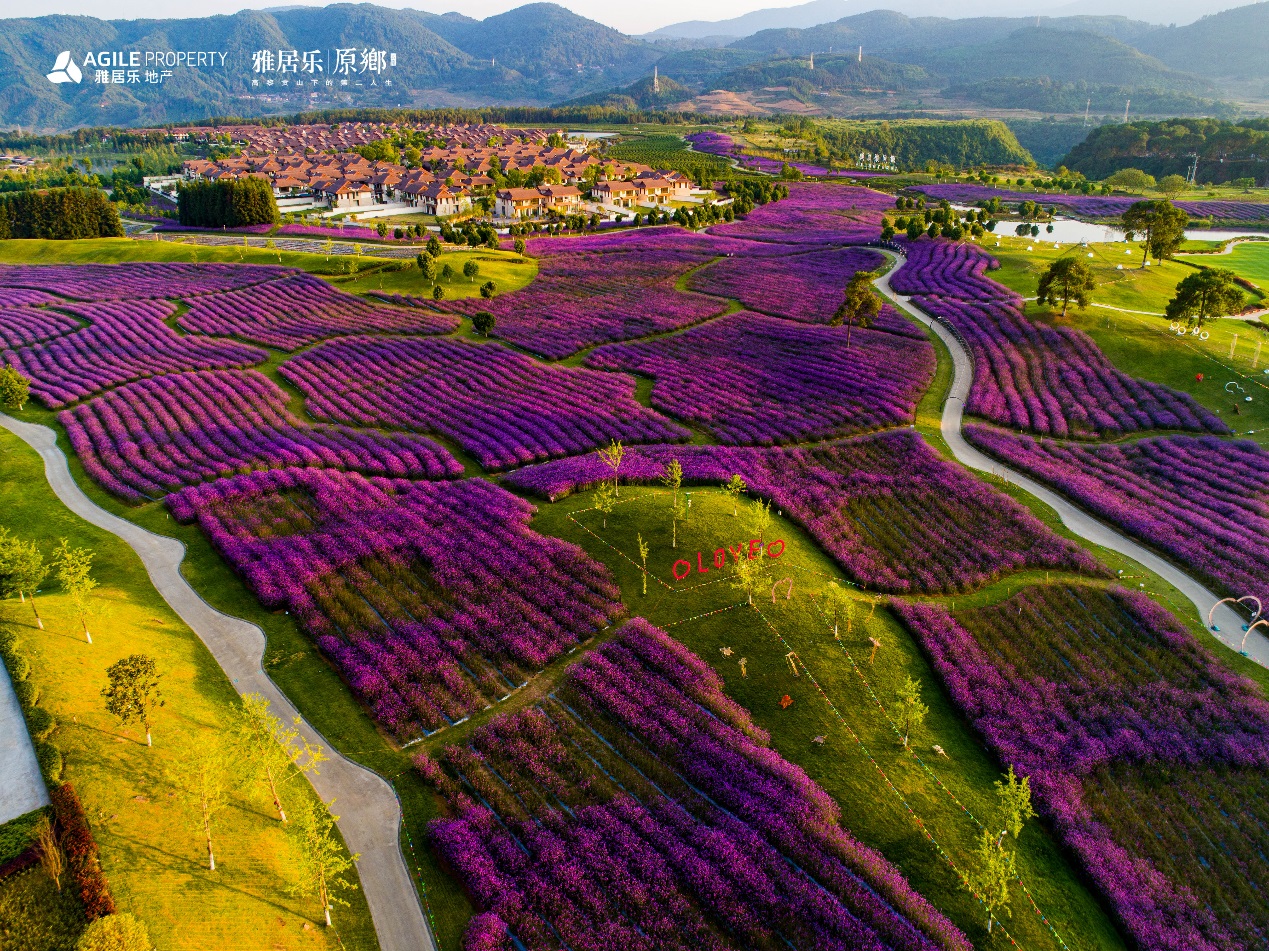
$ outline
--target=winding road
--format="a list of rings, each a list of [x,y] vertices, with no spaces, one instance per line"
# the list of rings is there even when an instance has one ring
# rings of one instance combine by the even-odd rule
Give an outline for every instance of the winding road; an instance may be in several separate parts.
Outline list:
[[[99,507],[78,487],[50,428],[20,421],[0,413],[0,424],[36,450],[42,458],[48,482],[60,501],[78,516],[124,540],[139,555],[154,586],[171,607],[202,640],[239,693],[258,693],[270,701],[273,712],[285,721],[299,716],[298,711],[261,668],[266,639],[258,626],[215,610],[192,588],[179,571],[186,550],[180,541],[150,532]],[[382,951],[437,951],[400,847],[401,810],[393,788],[380,776],[341,756],[308,722],[300,720],[300,728],[305,740],[325,747],[330,759],[321,765],[319,775],[307,774],[314,788],[325,801],[338,798],[339,828],[351,852],[361,854],[357,867]]]
[[[873,283],[883,295],[915,319],[934,330],[952,355],[953,378],[941,417],[941,433],[956,460],[972,469],[993,474],[1021,488],[1053,509],[1067,528],[1084,539],[1129,557],[1169,582],[1193,603],[1201,618],[1206,620],[1209,609],[1221,598],[1176,565],[1129,538],[1117,529],[1094,517],[1044,485],[1008,467],[971,446],[962,434],[962,416],[973,378],[973,361],[959,338],[938,319],[926,314],[890,288],[891,270]],[[1226,604],[1214,612],[1215,636],[1236,651],[1240,650],[1244,620]],[[1248,637],[1244,653],[1262,666],[1269,668],[1269,641],[1257,631]],[[892,261],[903,262],[893,252],[883,251]]]

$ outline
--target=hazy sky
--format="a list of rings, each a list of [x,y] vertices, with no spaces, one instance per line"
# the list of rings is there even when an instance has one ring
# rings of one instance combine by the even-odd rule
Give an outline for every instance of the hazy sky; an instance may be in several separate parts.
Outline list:
[[[642,0],[637,4],[614,3],[610,0],[565,0],[560,4],[577,13],[628,33],[641,34],[668,24],[690,19],[718,20],[736,16],[757,9],[788,6],[805,0],[693,0],[689,4],[676,0]],[[100,0],[28,0],[20,4],[5,5],[3,16],[37,16],[55,13],[85,15],[109,19],[172,18],[232,13],[245,8],[263,8],[302,4],[291,0],[203,0],[195,5],[183,0],[118,0],[104,5]],[[530,0],[435,0],[421,3],[417,0],[372,0],[382,6],[421,9],[436,13],[455,11],[480,19],[524,4]],[[331,0],[301,5],[324,6]]]

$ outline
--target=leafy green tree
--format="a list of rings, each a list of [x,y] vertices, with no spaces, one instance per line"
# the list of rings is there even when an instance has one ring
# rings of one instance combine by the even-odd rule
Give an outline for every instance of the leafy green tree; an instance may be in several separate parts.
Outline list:
[[[54,553],[53,565],[58,582],[70,600],[74,613],[81,624],[88,644],[92,645],[92,639],[87,622],[90,611],[89,597],[99,584],[92,576],[92,561],[95,553],[87,549],[71,548],[67,540],[63,539]]]
[[[1089,293],[1096,287],[1093,271],[1085,259],[1071,256],[1065,256],[1053,262],[1041,275],[1038,288],[1038,303],[1056,306],[1060,300],[1062,307],[1062,317],[1066,316],[1070,302],[1075,301],[1080,308],[1088,307]]]
[[[1011,916],[1010,905],[1010,887],[1017,878],[1014,854],[1002,847],[1000,841],[990,830],[983,829],[966,880],[968,887],[980,897],[988,914],[988,930],[990,935],[995,921],[1001,912]]]
[[[360,856],[356,855],[348,856],[331,830],[339,817],[332,815],[327,804],[319,802],[315,804],[309,801],[299,811],[290,834],[298,858],[294,866],[297,878],[290,892],[300,896],[315,896],[321,905],[327,926],[331,926],[331,908],[336,905],[347,906],[348,902],[340,897],[340,892],[355,889],[356,885],[348,881],[345,876]]]
[[[432,296],[433,299],[438,301],[444,299],[445,293],[443,286],[438,283],[433,287]]]
[[[0,406],[12,410],[22,410],[29,397],[30,391],[30,380],[14,368],[4,365],[0,370]]]
[[[896,691],[896,698],[899,704],[898,716],[903,729],[903,746],[908,747],[911,733],[914,728],[922,724],[930,709],[921,700],[921,683],[908,675],[903,685]]]
[[[623,462],[625,453],[624,447],[620,441],[612,440],[609,446],[595,450],[600,459],[611,471],[614,497],[619,496],[619,471]],[[681,482],[681,466],[679,472],[679,478]]]
[[[521,237],[517,237],[513,244],[514,250],[517,255],[524,256],[525,252],[526,244],[525,240]]]
[[[496,295],[496,284],[491,280],[481,285],[480,292],[482,299],[490,300]]]
[[[734,474],[728,482],[724,483],[722,487],[725,493],[731,497],[733,502],[733,516],[738,517],[738,507],[740,498],[746,490],[747,486],[743,478],[738,474]]]
[[[455,272],[453,268],[450,264],[446,263],[441,266],[440,275],[441,280],[445,281],[449,281],[453,279]]]
[[[1188,222],[1188,214],[1164,199],[1137,201],[1124,212],[1121,219],[1124,230],[1144,235],[1142,265],[1151,254],[1158,260],[1169,258],[1179,247],[1184,238],[1184,230]]]
[[[216,738],[207,737],[179,755],[168,770],[169,781],[180,791],[193,814],[194,826],[199,832],[205,843],[210,871],[216,871],[213,844],[214,819],[227,805],[232,784],[230,770],[236,765],[226,745]]]
[[[746,596],[748,604],[753,605],[755,594],[761,594],[765,586],[766,577],[765,548],[759,548],[752,559],[743,555],[735,562],[730,579],[731,586],[743,592]]]
[[[752,499],[747,509],[747,524],[754,539],[765,539],[768,535],[772,520],[770,513],[770,502],[760,499]]]
[[[1000,807],[1004,817],[1005,830],[1016,839],[1020,834],[1027,821],[1036,815],[1032,807],[1029,777],[1017,777],[1011,764],[1004,779],[996,781],[995,786]]]
[[[868,328],[881,309],[881,303],[873,289],[872,282],[878,275],[873,272],[855,272],[850,279],[845,290],[843,302],[836,311],[829,322],[831,326],[841,326],[844,322],[847,327],[847,350],[850,346],[851,328],[857,324],[863,328]]]
[[[1156,190],[1165,195],[1168,199],[1173,200],[1189,189],[1189,184],[1186,178],[1178,174],[1170,174],[1159,180],[1156,186]]]
[[[1104,183],[1112,188],[1128,191],[1143,192],[1155,185],[1154,178],[1140,169],[1126,168],[1118,171],[1106,178]]]
[[[495,316],[491,313],[487,311],[477,311],[472,316],[473,329],[477,332],[487,336],[491,333],[495,326],[496,322]]]
[[[152,951],[152,945],[145,925],[131,914],[126,912],[107,915],[90,922],[81,934],[75,947],[75,951]]]
[[[642,595],[647,596],[647,569],[646,567],[647,559],[650,549],[646,542],[642,538],[641,533],[637,533],[637,539],[638,549],[642,564]]]
[[[0,595],[7,597],[16,592],[24,603],[28,595],[37,626],[40,630],[44,629],[35,601],[35,593],[49,572],[49,567],[44,564],[43,556],[34,542],[25,542],[10,534],[7,530],[0,528]]]
[[[672,527],[672,548],[677,548],[677,523],[686,517],[686,508],[680,498],[680,491],[682,484],[682,467],[677,459],[673,459],[665,468],[661,480],[661,484],[672,491],[671,511]]]
[[[606,481],[600,483],[595,492],[595,508],[603,515],[602,527],[606,529],[606,518],[613,510],[616,499],[612,485]]]
[[[440,240],[434,235],[430,237],[425,246],[427,254],[433,258],[438,258],[442,252],[442,246]]]
[[[240,760],[254,768],[258,777],[267,787],[281,822],[286,823],[287,818],[280,795],[282,789],[308,772],[319,773],[318,766],[327,759],[323,747],[311,745],[301,734],[299,716],[289,726],[270,711],[270,701],[258,694],[244,694],[242,698],[242,705],[236,712],[236,735]]]
[[[146,732],[147,746],[152,746],[151,731],[153,716],[157,710],[165,705],[159,685],[160,678],[154,658],[144,654],[133,654],[118,661],[107,669],[108,684],[100,693],[106,700],[107,711],[113,715],[125,726],[134,721],[140,722]]]
[[[1178,284],[1174,295],[1165,309],[1165,316],[1174,321],[1184,321],[1189,329],[1201,328],[1207,320],[1221,317],[1240,312],[1245,305],[1245,296],[1236,283],[1236,274],[1228,269],[1204,267],[1182,279]]]
[[[479,265],[474,259],[470,259],[463,265],[462,274],[468,278],[470,282],[474,282],[480,271]]]

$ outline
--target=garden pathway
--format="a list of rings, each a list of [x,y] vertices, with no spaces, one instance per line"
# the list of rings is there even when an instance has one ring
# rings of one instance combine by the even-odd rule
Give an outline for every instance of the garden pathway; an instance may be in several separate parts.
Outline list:
[[[53,429],[21,421],[0,413],[0,424],[40,453],[50,486],[61,501],[76,515],[122,539],[139,554],[153,584],[171,607],[203,641],[239,693],[259,693],[271,702],[272,709],[284,722],[298,716],[298,711],[261,668],[266,637],[258,626],[215,610],[191,587],[179,570],[185,548],[177,539],[156,535],[97,506],[74,481]],[[372,913],[381,951],[435,951],[436,947],[399,845],[400,807],[393,788],[378,775],[339,755],[310,724],[301,720],[300,727],[306,741],[324,746],[331,758],[320,767],[320,775],[308,774],[314,788],[325,801],[338,798],[339,827],[350,851],[361,854],[357,865],[362,887]]]
[[[1193,603],[1203,620],[1219,597],[1177,566],[1134,541],[1115,528],[1099,520],[1040,483],[1009,468],[971,446],[962,434],[962,415],[973,377],[973,363],[969,353],[960,340],[943,322],[925,313],[890,289],[890,271],[874,282],[882,294],[920,322],[932,328],[947,347],[953,359],[953,378],[941,417],[941,433],[956,459],[969,468],[991,473],[1026,491],[1052,508],[1067,528],[1084,539],[1129,557],[1169,582]],[[1243,638],[1243,619],[1226,604],[1215,611],[1213,635],[1237,652]],[[1269,641],[1257,631],[1248,636],[1245,654],[1262,666],[1269,668]],[[900,266],[904,262],[891,252],[884,252]]]
[[[0,825],[49,803],[49,797],[41,775],[33,746],[19,703],[4,665],[0,662]]]

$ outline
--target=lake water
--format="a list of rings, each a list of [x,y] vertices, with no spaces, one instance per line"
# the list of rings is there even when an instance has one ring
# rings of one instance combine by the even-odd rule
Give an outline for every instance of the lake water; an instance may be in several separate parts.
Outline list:
[[[1059,243],[1063,244],[1124,242],[1124,232],[1119,228],[1104,224],[1073,219],[1058,216],[1051,222],[1039,222],[1040,235],[1030,240],[1042,243]],[[1242,230],[1222,230],[1190,229],[1185,232],[1186,239],[1195,240],[1223,241],[1241,237],[1268,236],[1269,232],[1252,228]],[[994,234],[1013,237],[1018,222],[1001,219]],[[953,206],[963,211],[969,210],[971,206]],[[1045,228],[1051,223],[1054,229],[1050,234]],[[989,246],[991,241],[984,239]]]

